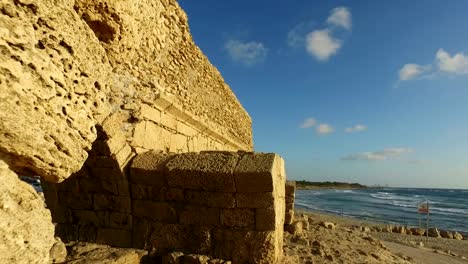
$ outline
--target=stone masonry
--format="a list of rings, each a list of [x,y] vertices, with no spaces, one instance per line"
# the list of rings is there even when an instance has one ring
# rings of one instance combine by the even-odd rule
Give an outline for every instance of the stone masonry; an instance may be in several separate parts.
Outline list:
[[[285,190],[285,225],[288,225],[293,223],[294,219],[294,206],[295,198],[296,182],[294,181],[286,181]]]
[[[275,154],[270,154],[243,152],[211,152],[172,154],[151,151],[135,156],[127,173],[121,171],[115,162],[106,168],[96,167],[79,173],[59,184],[43,183],[47,206],[52,211],[53,222],[57,223],[56,232],[64,241],[72,241],[76,240],[101,243],[121,247],[145,248],[157,255],[163,255],[175,251],[187,253],[204,254],[223,259],[228,259],[236,263],[278,263],[282,256],[283,230],[285,211],[285,172],[283,159]],[[104,160],[99,164],[107,164]]]

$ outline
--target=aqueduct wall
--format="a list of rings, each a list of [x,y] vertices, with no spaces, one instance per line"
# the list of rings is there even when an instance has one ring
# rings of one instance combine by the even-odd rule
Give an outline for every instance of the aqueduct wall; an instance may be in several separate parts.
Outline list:
[[[120,246],[144,248],[150,245],[161,252],[179,249],[189,252],[201,252],[242,262],[267,263],[277,262],[281,255],[282,227],[285,215],[284,163],[277,155],[246,153],[253,150],[251,119],[216,69],[193,42],[188,26],[187,17],[175,0],[142,0],[136,1],[92,0],[0,0],[0,174],[5,191],[0,197],[0,216],[11,229],[0,227],[0,236],[5,245],[0,250],[0,262],[15,263],[48,263],[48,249],[54,243],[52,221],[57,224],[54,232],[66,240],[83,240]],[[53,214],[41,207],[38,196],[25,184],[15,179],[16,175],[41,175],[47,206]],[[194,244],[185,244],[185,233],[195,234]],[[206,221],[191,222],[190,213],[199,217],[207,215]],[[42,232],[39,236],[30,231],[35,226]],[[157,157],[170,157],[165,164]],[[175,239],[170,241],[160,239],[169,235]],[[17,251],[29,253],[18,256]]]

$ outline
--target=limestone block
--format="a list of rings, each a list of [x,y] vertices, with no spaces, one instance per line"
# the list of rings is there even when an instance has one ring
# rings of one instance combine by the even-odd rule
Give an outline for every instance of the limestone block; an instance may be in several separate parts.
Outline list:
[[[62,192],[58,192],[59,202],[60,200],[61,206],[62,205],[71,209],[81,209],[85,210],[89,209],[93,209],[93,198],[91,194],[85,193]]]
[[[202,191],[188,190],[185,194],[185,200],[188,204],[192,204],[206,206],[210,207],[229,208],[234,208],[236,205],[236,201],[233,193],[210,192]]]
[[[161,111],[158,109],[150,106],[146,104],[141,104],[139,113],[137,114],[137,118],[145,120],[149,120],[157,124],[161,124]]]
[[[181,134],[173,134],[171,137],[170,151],[173,152],[181,153],[189,151],[188,150],[188,148],[187,137]]]
[[[103,191],[102,185],[101,181],[97,180],[94,178],[80,178],[79,181],[79,187],[81,191],[91,193],[102,193]],[[47,202],[47,197],[46,200]]]
[[[121,170],[113,168],[105,168],[93,167],[95,168],[91,168],[92,174],[94,177],[94,179],[105,181],[122,181],[120,182],[126,181],[126,177],[125,174]]]
[[[288,197],[292,197],[294,200],[296,187],[296,182],[294,181],[286,181],[285,188],[285,196]]]
[[[100,182],[103,192],[104,193],[120,196],[129,196],[129,186],[127,181],[114,181],[104,180]]]
[[[121,169],[118,163],[115,159],[110,156],[102,156],[90,155],[88,159],[86,161],[85,166],[86,166],[93,169],[93,170],[97,168],[106,168]]]
[[[247,154],[243,155],[235,170],[235,175],[236,187],[238,192],[272,192],[280,188],[279,184],[282,182],[282,189],[284,190],[284,182],[285,175],[281,173],[280,169],[278,165],[278,160],[282,158],[272,153],[265,154],[261,153],[255,153],[253,154]],[[284,197],[284,191],[283,192]]]
[[[77,241],[78,239],[78,232],[79,228],[78,225],[64,224],[59,223],[55,227],[55,236],[60,237],[62,241],[66,242],[73,241]]]
[[[213,244],[214,246],[213,255],[222,259],[231,259],[233,263],[278,263],[282,256],[282,237],[277,236],[277,231],[257,232],[259,231],[247,231],[224,229],[219,228],[213,231]]]
[[[131,145],[126,144],[117,154],[113,155],[112,155],[115,159],[119,167],[120,168],[124,168],[127,163],[131,158],[134,155],[130,146]]]
[[[131,230],[133,226],[132,225],[132,215],[128,214],[119,213],[115,212],[111,212],[109,216],[109,227],[112,228],[122,229]]]
[[[133,137],[132,146],[137,147],[141,147],[146,149],[155,150],[165,150],[166,146],[168,146],[163,139],[163,132],[165,129],[154,123],[150,121],[142,121],[135,126],[135,131]]]
[[[179,220],[181,224],[209,225],[220,225],[220,209],[216,208],[212,208],[193,206],[188,205],[184,207],[180,214]]]
[[[129,197],[125,196],[119,196],[100,194],[95,194],[94,197],[94,209],[97,210],[103,210],[120,212],[125,213],[130,213],[131,211],[131,202]]]
[[[168,185],[177,187],[200,190],[224,192],[235,192],[235,187],[233,175],[233,172],[239,157],[237,153],[221,152],[216,153],[186,153],[178,155],[172,159],[166,164]]]
[[[184,135],[188,137],[191,137],[197,133],[194,128],[184,123],[179,121],[179,122],[177,126],[177,132],[180,134]]]
[[[105,119],[101,125],[97,128],[99,132],[100,136],[100,138],[105,139],[113,137],[126,132],[125,124],[129,118],[128,114],[124,112],[119,111],[112,114]]]
[[[177,130],[177,123],[178,123],[176,119],[170,114],[166,112],[162,112],[161,115],[161,124],[166,127],[174,131],[175,133]]]
[[[236,197],[237,207],[242,208],[273,208],[274,206],[274,197],[272,192],[261,192],[259,193],[236,193]]]
[[[162,196],[161,191],[161,187],[159,186],[149,186],[132,184],[130,185],[131,195],[132,199],[137,200],[151,200],[160,201]]]
[[[67,250],[65,245],[57,236],[56,241],[50,250],[50,259],[52,263],[62,263],[66,261],[67,254]]]
[[[227,227],[246,227],[244,228],[253,227],[255,224],[255,211],[250,209],[222,209],[221,212],[221,224]]]
[[[184,191],[183,189],[166,187],[162,187],[161,190],[162,200],[166,201],[177,202],[181,202],[185,201]]]
[[[16,174],[10,170],[6,164],[0,160],[0,255],[0,263],[18,263],[22,264],[39,263],[47,263],[49,260],[49,251],[54,243],[54,226],[52,223],[50,212],[45,208],[44,203],[32,186],[20,180]]]
[[[126,248],[131,247],[132,243],[132,236],[130,231],[121,229],[101,228],[100,227],[97,231],[97,235],[96,242],[101,244],[105,244],[113,246]]]
[[[71,210],[72,222],[78,224],[91,224],[97,227],[105,227],[109,225],[109,217],[107,212],[100,212],[89,210]]]
[[[287,225],[291,225],[294,220],[294,210],[286,210],[285,219],[284,224]]]
[[[43,191],[44,197],[46,202],[47,208],[51,210],[56,208],[59,206],[58,199],[58,195],[57,191]]]
[[[63,205],[61,205],[51,210],[52,222],[55,223],[71,223],[72,221],[71,210],[67,207]]]
[[[163,202],[158,202],[142,200],[134,200],[132,208],[133,208],[132,214],[137,217],[151,219],[157,221],[169,223],[174,223],[177,221],[177,217],[176,210],[169,203]]]
[[[98,230],[96,226],[91,224],[79,224],[78,227],[78,236],[77,240],[79,241],[83,241],[92,242],[92,243],[96,242],[97,236],[97,230]]]
[[[93,143],[92,147],[92,151],[96,153],[96,155],[105,156],[110,156],[110,155],[118,153],[126,144],[126,137],[124,133],[118,133],[118,134],[111,138],[106,140],[97,140]]]
[[[152,220],[145,219],[143,218],[133,217],[132,220],[133,224],[132,233],[132,241],[133,243],[132,248],[146,249],[144,248],[149,249],[149,243],[151,234],[153,229],[152,224]]]
[[[277,227],[277,214],[273,208],[259,208],[261,209],[256,209],[255,215],[256,219],[256,230],[263,231],[274,231]]]
[[[129,179],[131,183],[146,185],[152,185],[161,186],[166,184],[164,169],[165,169],[165,165],[173,156],[170,154],[163,154],[159,152],[155,151],[150,151],[139,155],[134,158],[130,167],[130,175]]]
[[[187,226],[176,224],[165,224],[157,223],[153,225],[153,231],[151,234],[149,243],[153,253],[160,255],[171,252],[184,250],[186,248],[186,244],[189,238],[190,233]]]

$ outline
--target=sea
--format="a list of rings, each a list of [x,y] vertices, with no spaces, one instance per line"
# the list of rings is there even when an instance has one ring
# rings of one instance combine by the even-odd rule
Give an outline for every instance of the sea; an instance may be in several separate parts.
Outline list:
[[[468,190],[448,189],[399,188],[371,188],[367,189],[354,189],[350,190],[332,189],[297,190],[295,204],[296,208],[304,210],[323,212],[376,222],[417,227],[421,223],[425,228],[427,214],[419,214],[417,209],[419,204],[426,201],[429,202],[429,227],[435,227],[444,230],[458,231],[466,235],[468,234]]]

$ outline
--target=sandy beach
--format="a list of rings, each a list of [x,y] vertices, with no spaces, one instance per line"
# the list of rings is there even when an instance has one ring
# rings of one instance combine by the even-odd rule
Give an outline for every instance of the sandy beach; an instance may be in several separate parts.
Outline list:
[[[296,210],[296,221],[302,222],[299,228],[291,233],[285,231],[285,240],[284,249],[286,257],[286,263],[426,263],[453,263],[457,264],[468,263],[468,240],[459,240],[439,238],[423,237],[403,234],[378,232],[372,231],[373,227],[384,226],[380,223],[375,223],[336,215]]]

